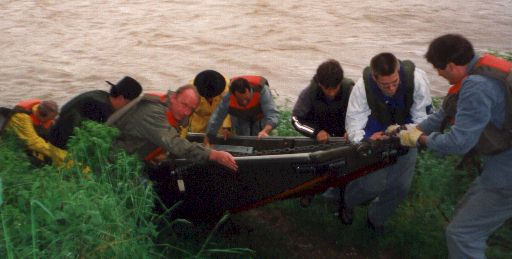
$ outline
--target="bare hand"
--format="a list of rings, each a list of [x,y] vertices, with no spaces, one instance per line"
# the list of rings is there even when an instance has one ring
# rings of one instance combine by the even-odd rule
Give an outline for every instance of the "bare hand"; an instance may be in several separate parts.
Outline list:
[[[267,137],[268,137],[268,133],[264,130],[263,130],[259,132],[257,136],[257,139],[261,139]]]
[[[211,152],[209,158],[210,160],[215,161],[220,164],[230,169],[235,172],[238,170],[238,166],[234,158],[230,153],[223,151],[211,150]]]
[[[258,133],[257,138],[258,139],[264,138],[269,136],[267,135],[272,131],[273,127],[269,124],[266,124],[262,130]]]
[[[206,147],[211,148],[211,145],[209,139],[207,135],[205,135],[203,141],[203,145]]]
[[[370,140],[374,140],[375,141],[380,140],[384,140],[389,139],[389,136],[385,135],[386,134],[382,131],[378,131],[380,132],[375,132],[370,138]]]
[[[330,135],[324,130],[322,130],[318,132],[316,136],[316,140],[320,143],[327,143],[329,140]]]
[[[231,136],[231,132],[229,128],[223,128],[222,131],[223,139],[226,140]]]

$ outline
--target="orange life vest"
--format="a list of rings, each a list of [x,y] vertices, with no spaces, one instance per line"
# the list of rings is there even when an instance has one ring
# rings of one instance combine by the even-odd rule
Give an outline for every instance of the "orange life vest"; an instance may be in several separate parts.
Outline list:
[[[507,99],[505,120],[502,129],[498,129],[494,124],[489,123],[484,130],[475,148],[478,153],[483,154],[496,154],[506,150],[512,147],[512,63],[500,58],[485,53],[477,62],[474,66],[468,73],[470,75],[480,75],[500,80],[505,85],[506,101]],[[441,128],[443,131],[447,123],[453,124],[457,108],[458,95],[464,79],[449,88],[448,93],[444,100],[442,106],[446,116]]]
[[[39,99],[27,99],[16,104],[15,109],[14,107],[15,111],[27,113],[31,118],[34,125],[34,126],[38,127],[42,127],[46,129],[49,129],[52,125],[54,121],[55,120],[52,120],[42,123],[33,112],[33,107],[40,104],[43,101]]]
[[[32,121],[35,130],[38,135],[47,141],[51,127],[54,123],[54,120],[50,120],[43,123],[43,122],[38,119],[36,115],[33,111],[33,108],[38,105],[43,101],[39,99],[28,99],[20,102],[12,109],[13,113],[24,113],[29,115]]]

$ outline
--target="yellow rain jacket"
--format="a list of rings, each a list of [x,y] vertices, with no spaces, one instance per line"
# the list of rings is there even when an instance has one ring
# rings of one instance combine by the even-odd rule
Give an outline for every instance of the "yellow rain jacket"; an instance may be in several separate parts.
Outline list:
[[[198,107],[190,117],[189,122],[189,132],[201,133],[205,133],[207,128],[210,117],[220,103],[224,95],[229,92],[229,79],[226,79],[226,86],[222,94],[214,97],[211,104],[204,97],[200,96],[200,101]],[[222,128],[231,128],[231,122],[229,114],[224,120],[222,126],[218,133],[222,135]],[[184,135],[186,136],[187,131],[182,131],[182,136]]]
[[[33,121],[30,115],[25,113],[20,112],[12,115],[6,127],[13,130],[21,140],[25,142],[27,149],[36,153],[34,156],[42,160],[45,159],[41,155],[51,158],[53,162],[58,165],[62,165],[67,154],[66,151],[54,146],[38,135],[34,126]],[[34,114],[39,105],[32,106],[32,111]]]

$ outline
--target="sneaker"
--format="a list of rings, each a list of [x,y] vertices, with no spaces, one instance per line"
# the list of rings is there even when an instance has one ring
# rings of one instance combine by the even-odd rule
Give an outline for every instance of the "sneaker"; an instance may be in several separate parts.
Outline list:
[[[343,205],[339,207],[338,212],[338,216],[341,221],[344,225],[351,225],[353,222],[354,216],[354,212],[353,208],[349,208]]]
[[[383,235],[384,233],[384,226],[382,225],[376,225],[371,222],[370,219],[367,219],[367,227],[371,230],[377,235]]]

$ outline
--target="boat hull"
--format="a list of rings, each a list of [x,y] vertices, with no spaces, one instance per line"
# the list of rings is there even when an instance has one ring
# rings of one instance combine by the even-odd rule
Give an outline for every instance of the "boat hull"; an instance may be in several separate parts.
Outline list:
[[[320,193],[331,187],[340,187],[353,180],[396,162],[398,156],[406,153],[407,149],[402,148],[396,139],[355,145],[351,145],[340,138],[333,139],[329,145],[322,145],[311,139],[303,137],[270,137],[266,139],[258,140],[254,137],[236,137],[226,141],[219,139],[212,140],[213,144],[250,147],[255,151],[251,154],[234,154],[240,170],[235,173],[224,167],[212,162],[197,164],[192,161],[181,159],[175,161],[176,168],[171,171],[172,179],[167,187],[169,192],[182,201],[176,211],[181,216],[189,218],[216,218],[227,211],[234,213],[260,206],[275,201]],[[188,137],[192,141],[202,142],[202,135],[193,135]]]

